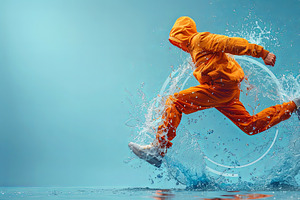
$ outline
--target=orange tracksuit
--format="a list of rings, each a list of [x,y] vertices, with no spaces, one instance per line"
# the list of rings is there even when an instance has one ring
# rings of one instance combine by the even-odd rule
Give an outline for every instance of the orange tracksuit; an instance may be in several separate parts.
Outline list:
[[[244,132],[249,135],[254,135],[264,131],[282,121],[288,119],[296,108],[296,104],[292,101],[267,108],[252,117],[239,100],[240,91],[239,86],[244,77],[244,72],[238,63],[232,58],[225,53],[237,55],[247,55],[265,58],[269,52],[261,46],[254,44],[250,44],[246,39],[232,37],[228,37],[207,32],[197,32],[195,21],[188,17],[179,17],[175,23],[170,33],[169,41],[174,45],[191,54],[191,56],[196,68],[193,73],[196,79],[199,81],[200,85],[186,89],[169,97],[166,103],[165,111],[162,118],[164,122],[158,128],[156,138],[162,148],[168,148],[172,146],[171,140],[176,136],[176,130],[180,122],[183,113],[187,114],[213,107],[217,109],[227,117]]]

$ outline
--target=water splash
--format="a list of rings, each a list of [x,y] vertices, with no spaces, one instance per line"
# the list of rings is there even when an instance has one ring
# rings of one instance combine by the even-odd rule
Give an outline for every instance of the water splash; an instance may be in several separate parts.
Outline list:
[[[294,116],[287,121],[255,137],[246,136],[238,129],[232,125],[230,121],[214,110],[210,109],[183,117],[181,124],[178,128],[178,136],[173,140],[174,146],[169,151],[164,160],[164,169],[159,171],[152,180],[162,177],[172,178],[190,188],[199,188],[207,190],[231,190],[288,189],[294,189],[299,187],[299,168],[300,142],[297,135],[300,131],[300,125],[298,119]],[[244,70],[246,75],[241,87],[241,100],[249,112],[253,114],[277,103],[289,101],[296,97],[300,96],[300,75],[296,76],[289,74],[276,78],[273,73],[261,67],[261,63],[253,59],[243,58],[236,58]],[[133,140],[141,144],[148,144],[154,140],[156,128],[161,121],[165,101],[168,96],[197,83],[191,76],[194,65],[188,57],[182,65],[172,71],[156,97],[148,102],[142,86],[138,91],[139,96],[142,100],[141,104],[131,104],[133,108],[127,125],[133,128],[139,134],[135,134]],[[271,40],[273,45],[279,45],[277,40],[269,29],[260,27],[257,20],[254,26],[244,26],[240,32],[230,32],[230,36],[246,37],[250,42],[266,46]],[[238,166],[248,165],[240,170],[236,168],[227,168],[213,165],[207,158],[223,165]],[[257,163],[246,165],[261,156],[265,156]]]
[[[128,91],[127,91],[130,96],[128,100],[131,106],[131,112],[129,112],[130,117],[125,124],[129,127],[134,128],[139,133],[133,139],[141,144],[148,144],[154,140],[156,134],[156,130],[157,126],[161,123],[161,117],[164,111],[166,98],[170,95],[172,95],[177,92],[179,92],[184,84],[184,79],[190,76],[190,74],[194,65],[191,60],[192,59],[187,59],[184,64],[179,66],[177,69],[173,69],[172,73],[168,76],[168,80],[163,85],[158,95],[150,101],[147,101],[146,95],[143,91],[143,84],[137,91],[139,97],[143,102],[139,104],[134,104],[132,100],[134,96]]]
[[[280,44],[276,36],[277,32],[274,31],[271,24],[267,24],[265,23],[260,19],[254,16],[250,15],[248,17],[244,18],[244,22],[238,30],[239,31],[233,31],[229,30],[232,28],[236,29],[233,25],[231,28],[229,24],[227,24],[228,28],[225,30],[227,35],[231,37],[240,37],[244,38],[249,41],[249,42],[254,44],[258,44],[265,47],[265,48],[272,49],[278,47],[280,47]]]

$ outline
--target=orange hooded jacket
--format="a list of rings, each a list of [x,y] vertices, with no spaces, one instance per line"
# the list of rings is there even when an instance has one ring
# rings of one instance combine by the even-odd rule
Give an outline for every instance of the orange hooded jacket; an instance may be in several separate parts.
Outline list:
[[[157,129],[156,141],[163,150],[161,156],[166,153],[166,148],[172,147],[172,141],[176,135],[176,130],[180,123],[182,114],[190,114],[202,110],[213,107],[217,109],[227,117],[243,131],[249,135],[254,135],[264,131],[280,122],[289,118],[296,107],[294,102],[289,102],[278,105],[272,106],[263,110],[255,115],[251,116],[239,100],[240,91],[238,85],[244,76],[244,72],[238,63],[225,53],[237,55],[248,55],[265,58],[269,52],[265,50],[261,46],[254,44],[250,44],[247,40],[240,38],[234,38],[213,34],[206,32],[198,33],[195,22],[190,17],[180,17],[175,23],[170,33],[170,42],[185,51],[190,53],[196,68],[193,74],[200,83],[200,85],[189,88],[169,96],[166,102],[166,107],[162,117],[163,122]]]
[[[212,34],[208,32],[197,32],[196,25],[192,19],[188,17],[179,17],[176,21],[170,33],[169,41],[174,45],[191,54],[192,59],[195,64],[196,68],[193,73],[193,74],[200,84],[208,84],[210,85],[215,84],[225,86],[235,86],[244,79],[244,72],[238,63],[231,57],[226,55],[226,53],[237,55],[249,55],[255,57],[260,57],[265,58],[269,52],[259,45],[254,44],[250,44],[247,40],[240,38],[223,36],[223,35]]]

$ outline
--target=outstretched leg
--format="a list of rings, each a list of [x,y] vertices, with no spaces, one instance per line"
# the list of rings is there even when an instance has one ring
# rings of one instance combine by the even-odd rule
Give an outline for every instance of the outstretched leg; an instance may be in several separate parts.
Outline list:
[[[235,124],[244,132],[249,135],[254,135],[264,131],[284,120],[288,119],[296,108],[296,104],[292,101],[288,102],[278,105],[272,106],[263,110],[255,115],[251,116],[247,111],[243,105],[239,100],[234,100],[234,101],[216,108],[227,117]]]

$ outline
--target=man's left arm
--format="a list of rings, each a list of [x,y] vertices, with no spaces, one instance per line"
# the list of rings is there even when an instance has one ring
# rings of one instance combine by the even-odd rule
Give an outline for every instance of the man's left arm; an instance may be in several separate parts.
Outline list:
[[[206,32],[201,39],[200,45],[201,45],[203,49],[213,52],[220,52],[229,53],[235,55],[248,55],[259,58],[260,57],[263,59],[266,65],[270,65],[274,66],[276,60],[276,56],[263,48],[262,46],[256,44],[252,44],[250,43],[245,39],[237,37],[228,37],[223,35],[213,34]]]

